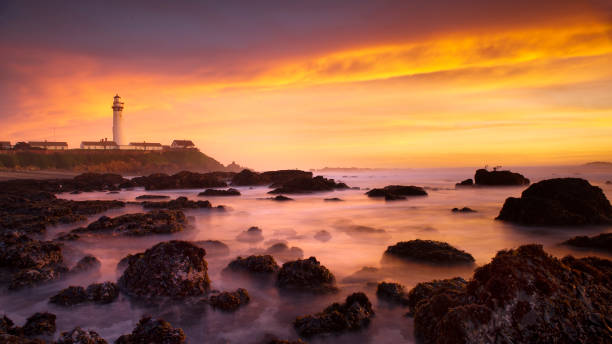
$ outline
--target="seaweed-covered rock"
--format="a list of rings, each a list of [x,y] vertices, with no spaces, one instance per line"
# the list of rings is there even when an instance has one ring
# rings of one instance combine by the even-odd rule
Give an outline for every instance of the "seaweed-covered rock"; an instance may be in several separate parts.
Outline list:
[[[87,293],[83,287],[79,286],[69,286],[50,298],[49,302],[55,304],[62,306],[71,306],[83,303],[88,301],[88,297]]]
[[[106,234],[115,236],[119,235],[136,236],[140,236],[154,234],[168,234],[184,230],[187,221],[183,212],[179,210],[154,210],[146,213],[138,213],[121,215],[113,218],[103,216],[86,227],[73,230],[72,233]]]
[[[348,296],[344,304],[334,303],[321,312],[314,315],[299,317],[294,321],[294,326],[296,330],[301,336],[308,337],[325,334],[340,333],[346,331],[353,331],[358,330],[368,325],[374,314],[371,303],[364,293],[354,293]]]
[[[182,209],[208,209],[213,207],[209,201],[194,201],[190,200],[186,197],[180,196],[174,200],[153,202],[155,201],[148,201],[142,202],[142,206],[147,209],[171,209],[175,210]]]
[[[405,196],[426,196],[427,192],[423,188],[415,186],[388,185],[383,188],[377,188],[370,190],[366,193],[367,196],[373,198],[383,197],[387,200],[405,199]]]
[[[134,198],[137,200],[147,200],[164,199],[168,199],[171,197],[167,195],[160,195],[148,194],[144,194],[146,195],[141,195]]]
[[[408,305],[408,298],[404,286],[398,283],[390,282],[380,282],[377,287],[376,295],[380,298],[390,302],[395,303],[402,305]]]
[[[91,255],[87,255],[80,259],[77,263],[70,271],[72,273],[79,273],[86,272],[94,270],[99,270],[101,266],[101,263],[95,256]]]
[[[154,320],[150,317],[143,317],[139,322],[131,334],[123,335],[116,340],[114,344],[180,344],[185,343],[186,338],[182,328],[175,328],[169,323],[161,319]]]
[[[496,219],[525,225],[534,226],[556,225],[565,226],[580,226],[612,223],[612,206],[600,188],[592,185],[586,180],[578,178],[559,178],[541,181],[532,185],[522,192],[521,198],[508,197]]]
[[[114,282],[106,281],[108,282],[90,284],[86,290],[87,297],[89,301],[100,304],[105,304],[110,303],[114,301],[118,298],[119,294],[119,287]]]
[[[395,245],[388,247],[384,254],[385,258],[396,258],[409,261],[448,265],[465,264],[474,264],[474,259],[470,254],[456,248],[444,242],[417,239],[404,242],[399,242]]]
[[[328,179],[321,176],[315,177],[299,177],[280,184],[277,188],[269,192],[271,194],[298,194],[327,191],[332,191],[338,189],[346,189],[349,187],[345,184],[340,182],[336,182],[332,179]]]
[[[281,242],[273,245],[267,248],[265,252],[268,255],[272,255],[278,259],[282,262],[299,259],[303,258],[303,250],[298,247],[289,247],[285,242]]]
[[[330,241],[332,237],[331,235],[328,231],[324,230],[322,230],[315,233],[314,238],[319,241],[324,242]]]
[[[612,233],[603,233],[596,236],[591,237],[585,236],[577,236],[563,242],[564,246],[565,245],[582,248],[601,250],[605,251],[612,252]]]
[[[223,292],[209,297],[208,302],[213,308],[217,308],[224,311],[235,311],[240,307],[246,305],[250,301],[250,297],[246,289],[240,288],[233,292]]]
[[[204,240],[200,241],[196,241],[192,243],[206,250],[207,256],[211,257],[220,256],[225,256],[229,255],[230,251],[229,247],[224,243],[220,241],[216,240]]]
[[[479,343],[500,341],[518,343],[606,343],[612,336],[612,331],[608,324],[611,316],[610,303],[612,296],[612,261],[593,257],[578,259],[569,256],[560,260],[545,253],[540,245],[526,245],[512,250],[500,251],[490,263],[477,269],[467,286],[456,288],[429,286],[430,291],[417,302],[414,311],[414,325],[416,339],[424,343]]]
[[[166,296],[176,298],[201,295],[209,290],[210,282],[207,272],[207,263],[204,257],[206,253],[205,250],[185,241],[170,241],[160,243],[147,250],[142,254],[137,254],[130,257],[127,263],[127,267],[120,278],[118,283],[121,289],[129,294],[144,297]]]
[[[252,255],[244,258],[238,257],[234,260],[230,262],[226,269],[230,271],[237,272],[244,272],[258,274],[273,274],[279,270],[279,266],[271,255]]]
[[[198,196],[240,196],[241,194],[239,191],[233,188],[230,188],[226,190],[212,189],[207,189],[203,192],[199,192]]]
[[[84,330],[79,327],[77,327],[72,330],[67,332],[62,332],[56,344],[107,344],[107,341],[100,337],[100,335],[94,331],[89,330],[89,331]]]
[[[247,230],[240,233],[236,238],[237,241],[243,242],[254,243],[259,242],[264,240],[263,234],[261,229],[257,227],[253,226],[254,227],[251,227]]]
[[[28,287],[31,287],[51,281],[59,279],[69,271],[64,265],[57,264],[50,266],[46,266],[42,268],[30,268],[22,269],[13,274],[9,286],[9,290],[16,290]]]
[[[51,313],[45,312],[38,312],[26,319],[26,322],[22,329],[24,334],[29,337],[44,335],[52,335],[56,330],[56,315]]]
[[[162,173],[152,174],[152,175],[133,178],[132,180],[137,186],[142,186],[147,190],[185,189],[220,187],[225,187],[227,185],[223,177],[217,173],[198,173],[186,171],[182,171],[173,175],[169,175]]]
[[[407,296],[407,303],[410,308],[410,315],[414,315],[417,305],[422,301],[428,302],[428,300],[439,294],[445,293],[453,295],[464,292],[468,282],[460,277],[456,277],[450,279],[436,280],[420,283],[410,290]]]
[[[499,171],[495,170],[493,171],[489,171],[485,169],[480,169],[476,171],[474,179],[476,185],[493,186],[517,186],[528,185],[531,181],[523,176],[523,175],[509,171]]]
[[[453,207],[452,212],[457,213],[471,213],[476,212],[476,211],[468,207],[464,207],[462,208],[454,208]]]
[[[460,182],[455,184],[455,187],[467,187],[475,185],[472,179],[466,179]]]
[[[335,278],[333,274],[314,257],[306,259],[293,261],[284,263],[278,274],[277,282],[277,286],[282,289],[289,290],[305,291],[317,293],[324,293],[337,291],[335,284]]]

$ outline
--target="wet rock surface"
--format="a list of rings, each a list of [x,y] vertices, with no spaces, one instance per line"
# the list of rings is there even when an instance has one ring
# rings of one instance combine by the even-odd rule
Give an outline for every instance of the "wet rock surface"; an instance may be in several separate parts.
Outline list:
[[[376,294],[379,298],[387,301],[393,303],[401,305],[408,305],[408,297],[404,286],[398,283],[388,282],[382,282],[377,285],[377,289]]]
[[[332,179],[328,179],[321,176],[313,177],[303,177],[298,178],[285,182],[276,184],[280,185],[268,193],[273,194],[297,194],[330,191],[344,189],[348,189],[347,185],[340,182],[336,182]]]
[[[612,331],[608,325],[610,316],[612,261],[591,257],[579,259],[569,256],[560,260],[545,253],[540,245],[526,245],[513,250],[500,251],[490,263],[477,269],[466,287],[447,291],[431,286],[433,295],[422,298],[416,303],[414,314],[415,337],[424,343],[463,343],[494,342],[500,338],[517,343],[602,343],[612,336]]]
[[[209,297],[208,302],[213,308],[228,312],[235,311],[239,308],[249,303],[250,299],[249,295],[246,289],[240,288],[235,291],[231,292],[223,292]]]
[[[282,262],[304,258],[303,257],[304,254],[302,249],[298,247],[289,247],[286,243],[282,242],[281,243],[277,243],[271,246],[266,249],[265,254],[274,256],[280,261]]]
[[[596,236],[591,237],[585,236],[577,236],[563,242],[562,244],[566,245],[580,248],[600,250],[610,252],[612,252],[612,233],[603,233]]]
[[[46,335],[52,335],[56,330],[56,315],[51,313],[45,312],[38,312],[28,318],[25,324],[22,329],[24,335],[28,337]]]
[[[472,186],[474,185],[474,181],[471,179],[466,179],[460,182],[455,184],[456,187],[467,187]]]
[[[154,195],[144,194],[146,195],[141,195],[136,197],[135,199],[138,200],[147,200],[164,199],[169,199],[170,197],[171,196],[163,195]]]
[[[284,263],[279,271],[276,284],[280,289],[299,291],[305,291],[315,293],[322,293],[335,292],[338,290],[335,284],[335,278],[333,274],[314,257],[306,259],[293,261]]]
[[[114,282],[104,282],[92,284],[86,288],[79,286],[69,286],[50,298],[49,302],[61,306],[71,306],[83,303],[90,302],[101,304],[111,303],[117,299],[119,295],[119,288]]]
[[[600,188],[592,185],[586,180],[578,178],[560,178],[541,181],[532,185],[522,192],[521,198],[508,197],[496,219],[531,226],[544,226],[548,225],[575,226],[605,224],[612,224],[612,206]]]
[[[205,188],[224,187],[228,185],[225,181],[229,176],[229,174],[209,173],[198,173],[186,171],[182,171],[173,175],[169,175],[162,173],[152,174],[152,175],[133,178],[132,182],[138,186],[142,186],[147,190],[187,189],[198,188]]]
[[[418,283],[414,288],[410,290],[407,296],[408,302],[408,306],[410,307],[410,311],[409,315],[413,316],[418,304],[422,301],[426,302],[440,294],[457,295],[464,291],[468,282],[460,277],[456,277],[449,279],[435,280],[427,282]]]
[[[252,255],[244,258],[238,257],[227,265],[227,270],[235,272],[243,272],[257,274],[274,274],[279,270],[279,266],[271,255]]]
[[[182,231],[187,223],[186,218],[183,212],[179,210],[154,210],[146,213],[142,213],[126,214],[112,218],[105,216],[100,217],[98,220],[93,222],[86,227],[73,230],[71,233],[80,234],[86,233],[93,234],[139,236],[154,234],[167,234]]]
[[[192,243],[206,250],[206,254],[210,257],[219,256],[226,256],[230,254],[230,250],[228,246],[222,242],[217,240],[204,240],[200,241],[196,241]]]
[[[120,288],[128,294],[147,298],[164,296],[174,298],[202,295],[209,290],[210,282],[207,272],[207,261],[203,258],[206,254],[205,250],[185,241],[171,241],[160,243],[142,253],[130,256],[127,260],[127,267],[118,281]]]
[[[395,258],[408,261],[421,262],[446,265],[473,264],[474,258],[470,254],[455,248],[447,243],[437,241],[416,239],[404,242],[399,242],[395,245],[388,247],[384,254],[384,258]]]
[[[199,192],[198,196],[240,196],[241,194],[239,191],[233,188],[230,188],[226,190],[212,189],[207,189],[203,192]]]
[[[101,262],[93,255],[86,255],[78,261],[76,265],[69,271],[72,273],[79,273],[95,271],[99,270],[101,266]]]
[[[190,200],[186,197],[181,196],[176,198],[175,200],[165,201],[148,201],[142,202],[142,206],[146,209],[170,209],[174,210],[185,209],[209,209],[213,207],[210,202],[206,200],[204,201],[194,201]]]
[[[241,186],[247,186],[270,185],[268,184],[279,185],[297,178],[312,178],[312,173],[298,170],[286,170],[270,171],[259,173],[248,170],[245,169],[232,178],[232,185]]]
[[[62,306],[71,306],[83,303],[88,301],[88,296],[84,288],[80,286],[69,286],[50,298],[49,302],[55,304]]]
[[[531,181],[523,176],[523,175],[509,171],[489,171],[485,169],[480,169],[476,171],[474,179],[476,185],[491,186],[516,186],[529,185]]]
[[[89,330],[84,330],[79,327],[77,327],[72,330],[67,332],[62,332],[56,344],[108,344],[97,332]]]
[[[259,242],[264,240],[264,238],[263,233],[261,229],[257,227],[250,227],[248,230],[244,231],[237,236],[236,240],[241,242],[254,243]]]
[[[454,208],[453,207],[452,212],[457,213],[472,213],[476,212],[476,211],[468,207],[464,207],[462,208]]]
[[[114,344],[142,344],[146,343],[151,344],[181,344],[186,342],[185,334],[181,328],[175,328],[169,323],[161,319],[154,320],[150,317],[144,317],[139,322],[130,335],[123,335],[116,340]]]
[[[367,191],[366,194],[368,197],[375,198],[384,198],[387,200],[396,200],[405,199],[405,196],[426,196],[427,192],[423,188],[415,186],[390,185],[383,188],[377,188]]]
[[[28,318],[25,325],[22,327],[15,326],[12,320],[5,316],[0,319],[0,343],[14,344],[43,344],[48,342],[44,340],[35,338],[40,336],[49,337],[55,332],[55,315],[46,312],[44,313],[37,313]]]
[[[294,322],[294,326],[296,330],[301,336],[308,337],[319,335],[339,333],[346,331],[355,331],[365,327],[370,323],[370,319],[375,315],[371,304],[365,293],[354,293],[348,296],[343,304],[335,303],[329,306],[321,312],[314,315],[309,315],[297,318]]]

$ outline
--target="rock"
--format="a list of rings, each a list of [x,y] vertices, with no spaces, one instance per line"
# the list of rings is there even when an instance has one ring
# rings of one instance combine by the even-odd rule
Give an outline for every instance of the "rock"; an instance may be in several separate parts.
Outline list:
[[[246,289],[240,288],[233,292],[223,292],[216,295],[210,296],[208,302],[213,308],[217,308],[224,311],[235,311],[240,307],[245,305],[249,303],[250,299],[249,295]]]
[[[600,188],[592,185],[586,180],[578,178],[561,178],[545,180],[534,184],[522,192],[521,198],[508,197],[496,219],[531,226],[577,226],[607,224],[612,224],[612,206]]]
[[[265,252],[268,255],[272,255],[278,259],[282,262],[299,259],[303,258],[303,250],[298,247],[291,247],[290,249],[286,243],[280,242],[282,243],[277,243],[267,248]]]
[[[476,185],[497,186],[516,186],[529,185],[531,181],[522,175],[518,173],[514,173],[510,171],[488,171],[485,169],[480,169],[476,171],[474,179]]]
[[[114,301],[118,298],[119,294],[119,287],[113,282],[108,281],[101,283],[95,283],[88,286],[86,290],[87,296],[89,301],[99,304],[105,304],[110,303]]]
[[[63,265],[55,265],[51,266],[47,266],[42,268],[29,268],[20,270],[13,275],[9,285],[9,290],[16,290],[24,288],[36,286],[51,281],[59,279],[67,273],[68,269]]]
[[[452,212],[458,213],[456,212],[465,213],[471,213],[476,212],[476,211],[468,207],[464,207],[462,208],[454,208],[453,207]]]
[[[277,281],[277,286],[282,289],[288,290],[305,291],[316,293],[336,292],[335,279],[334,275],[324,266],[317,261],[315,257],[311,257],[303,260],[298,260],[284,263],[278,274]]]
[[[406,200],[407,198],[406,196],[402,196],[394,194],[386,194],[384,197],[386,202],[387,201],[391,201],[402,200]]]
[[[298,170],[288,170],[270,171],[262,173],[257,173],[246,169],[232,177],[232,185],[241,186],[251,186],[275,184],[281,184],[297,178],[312,178],[312,173]]]
[[[455,248],[447,243],[437,241],[416,239],[404,242],[399,242],[395,245],[388,247],[384,254],[385,258],[396,258],[409,261],[448,265],[469,264],[474,264],[474,259],[470,254]]]
[[[80,237],[78,234],[74,233],[70,233],[60,232],[62,233],[58,233],[58,235],[55,240],[58,241],[74,241],[79,239]]]
[[[204,258],[206,251],[186,241],[170,241],[160,243],[147,250],[142,254],[137,254],[130,257],[127,263],[128,265],[118,282],[120,288],[128,294],[147,298],[152,297],[165,296],[176,298],[201,295],[209,290],[210,282],[207,272],[207,263]]]
[[[253,255],[243,258],[238,256],[234,261],[230,262],[226,269],[230,271],[237,272],[244,272],[258,274],[271,274],[275,273],[279,270],[279,266],[271,255]]]
[[[193,242],[193,244],[206,250],[206,254],[210,257],[219,256],[226,256],[230,254],[230,250],[228,246],[221,241],[213,240],[205,240]]]
[[[199,192],[198,196],[240,196],[241,194],[239,191],[233,188],[230,188],[226,190],[211,189],[207,189],[203,192]]]
[[[418,304],[422,301],[427,302],[434,297],[442,293],[453,295],[463,292],[468,282],[459,276],[451,279],[435,280],[428,282],[418,283],[407,295],[408,305],[410,307],[410,311],[409,315],[413,316]]]
[[[185,343],[186,338],[182,328],[175,328],[169,323],[161,319],[154,320],[150,317],[143,317],[139,322],[131,334],[123,335],[116,340],[114,344],[180,344]]]
[[[283,195],[277,195],[277,196],[269,198],[268,199],[276,201],[293,201],[294,199],[287,197]]]
[[[363,284],[372,283],[376,284],[376,283],[380,278],[380,273],[381,273],[380,269],[373,267],[366,267],[361,267],[361,269],[350,275],[349,275],[342,280],[343,283],[356,283]]]
[[[612,261],[593,257],[578,259],[569,256],[560,260],[546,254],[540,245],[525,245],[516,249],[498,252],[492,262],[477,269],[467,286],[451,292],[440,291],[433,287],[434,294],[421,299],[416,305],[414,315],[415,338],[422,343],[480,343],[501,341],[511,343],[602,343],[612,336],[612,331],[609,326],[612,277]]]
[[[333,198],[325,198],[324,201],[327,202],[342,202],[343,200],[339,198],[335,197]]]
[[[577,236],[563,242],[562,244],[575,247],[583,248],[600,250],[610,252],[612,252],[612,233],[603,233],[596,236],[591,237],[583,236]]]
[[[466,179],[460,182],[461,183],[457,183],[456,182],[455,187],[467,187],[475,185],[472,179]]]
[[[404,195],[405,196],[426,196],[427,192],[423,188],[415,186],[388,185],[383,188],[376,188],[366,192],[366,196],[373,198],[383,197],[387,200],[392,200],[405,199]]]
[[[374,314],[371,304],[367,297],[364,293],[354,293],[348,296],[344,304],[334,303],[321,312],[314,315],[299,317],[294,321],[294,326],[296,330],[301,336],[308,337],[325,334],[340,333],[346,331],[356,331],[368,325]]]
[[[62,306],[71,306],[83,303],[88,301],[88,297],[87,293],[83,287],[79,286],[70,286],[62,290],[57,294],[50,298],[49,302],[55,304]]]
[[[268,178],[264,178],[258,173],[245,169],[239,173],[234,176],[231,183],[232,185],[241,186],[245,186],[266,185],[271,182]]]
[[[343,183],[337,183],[332,179],[327,179],[321,176],[315,177],[302,177],[293,179],[280,184],[281,186],[267,193],[272,194],[299,194],[316,192],[331,191],[338,189],[348,189],[347,185]]]
[[[387,241],[392,237],[383,229],[377,228],[361,225],[355,225],[350,223],[346,224],[340,223],[334,226],[339,230],[343,232],[352,237],[364,240],[370,240]]]
[[[332,236],[331,235],[328,231],[324,230],[320,230],[322,231],[318,231],[314,236],[315,239],[322,242],[326,242],[330,240],[331,240]]]
[[[85,331],[79,327],[75,327],[72,331],[66,332],[62,332],[56,344],[108,344],[105,340],[99,336],[99,334],[94,331]]]
[[[244,231],[237,236],[235,240],[242,242],[254,243],[259,242],[264,240],[263,233],[262,235],[262,230],[257,227],[250,227],[248,230]]]
[[[80,273],[95,270],[99,270],[101,266],[101,263],[95,256],[91,255],[87,255],[77,262],[77,264],[69,271],[72,273]]]
[[[27,319],[26,323],[23,327],[23,333],[28,337],[38,336],[45,335],[52,335],[56,330],[56,315],[46,312],[36,313]]]
[[[219,187],[226,187],[227,185],[222,176],[216,173],[196,173],[187,171],[183,171],[170,176],[166,174],[160,173],[134,178],[131,180],[139,186],[143,186],[147,190],[187,189]]]
[[[146,200],[163,199],[169,199],[170,197],[171,196],[164,195],[160,195],[144,194],[146,195],[141,195],[136,197],[135,199],[138,200]]]
[[[378,284],[376,294],[380,298],[386,300],[386,301],[402,305],[408,305],[408,297],[405,291],[405,287],[399,283],[387,282],[382,282]]]
[[[174,200],[157,202],[149,201],[142,202],[142,206],[146,209],[170,209],[174,210],[185,209],[190,209],[213,208],[209,201],[193,201],[181,196]]]
[[[5,315],[2,316],[4,317],[0,318],[0,334],[3,333],[9,333],[9,331],[11,331],[14,325],[13,321],[10,319]]]
[[[139,236],[154,234],[167,234],[182,231],[186,224],[186,218],[183,212],[179,210],[154,210],[147,213],[126,214],[112,218],[105,216],[101,217],[84,228],[75,229],[70,233],[82,234],[80,233],[101,234],[116,236],[118,235]]]

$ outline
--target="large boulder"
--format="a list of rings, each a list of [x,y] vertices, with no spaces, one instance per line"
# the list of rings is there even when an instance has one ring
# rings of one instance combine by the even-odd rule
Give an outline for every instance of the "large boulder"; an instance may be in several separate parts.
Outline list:
[[[277,183],[278,187],[268,193],[273,194],[299,194],[316,192],[331,191],[338,189],[346,189],[349,187],[345,184],[340,182],[336,182],[332,179],[328,179],[321,176],[315,177],[300,177],[281,183]]]
[[[51,297],[49,302],[55,304],[62,306],[71,306],[83,303],[90,302],[101,304],[111,303],[119,297],[119,288],[114,282],[104,282],[102,283],[95,283],[90,285],[86,288],[79,286],[70,286],[62,290],[57,294]]]
[[[499,171],[495,170],[493,171],[489,171],[485,169],[478,169],[475,174],[474,180],[476,185],[491,186],[516,186],[529,185],[530,180],[526,178],[520,174],[505,170]]]
[[[279,270],[279,266],[271,255],[252,255],[244,258],[238,257],[234,260],[230,262],[226,269],[233,272],[242,272],[256,274],[271,274],[275,273]]]
[[[408,261],[447,265],[474,264],[474,259],[470,254],[456,248],[444,242],[417,239],[404,242],[399,242],[395,245],[388,247],[384,254],[384,259],[393,258]]]
[[[218,294],[213,295],[209,297],[208,302],[213,308],[228,312],[235,311],[240,307],[245,305],[249,303],[250,299],[249,295],[246,289],[240,288],[233,292],[222,292]]]
[[[414,300],[414,320],[415,336],[421,343],[487,343],[492,342],[527,343],[606,343],[612,336],[612,331],[609,325],[612,314],[610,303],[612,296],[612,261],[592,257],[579,259],[569,256],[560,260],[545,253],[541,245],[526,245],[513,250],[500,251],[490,263],[477,269],[473,277],[466,286],[458,285],[449,288],[448,284],[438,287],[430,285],[430,292],[422,293],[420,299]]]
[[[275,257],[282,262],[294,260],[298,259],[302,259],[304,254],[302,249],[298,247],[290,247],[284,242],[281,242],[274,244],[267,248],[265,252],[266,254],[271,255]]]
[[[75,266],[69,271],[72,273],[79,273],[90,272],[99,270],[101,266],[101,262],[95,256],[88,254],[79,260]]]
[[[134,329],[131,334],[123,335],[116,340],[114,344],[180,344],[185,343],[186,338],[182,328],[175,328],[169,323],[161,319],[154,320],[150,317],[143,317]]]
[[[198,196],[240,196],[241,194],[239,191],[233,188],[230,188],[226,190],[220,189],[207,189],[203,192],[199,192]]]
[[[287,290],[306,291],[316,293],[322,293],[335,292],[338,290],[335,284],[335,276],[313,256],[307,259],[293,261],[284,263],[278,274],[277,281],[277,286],[282,289]]]
[[[142,202],[142,206],[146,209],[170,209],[174,210],[185,209],[208,209],[213,207],[210,202],[206,200],[204,201],[195,201],[189,200],[187,197],[181,196],[174,200],[166,201],[146,201]]]
[[[51,313],[45,312],[38,312],[26,319],[26,322],[22,329],[25,336],[29,337],[45,335],[49,336],[56,332],[56,315]]]
[[[203,258],[206,254],[205,250],[185,241],[170,241],[160,243],[142,253],[131,256],[127,262],[127,267],[118,281],[119,287],[128,294],[148,298],[162,296],[176,298],[201,295],[207,292],[210,287],[210,281],[207,272],[207,261]]]
[[[250,170],[246,169],[233,176],[231,184],[238,186],[246,186],[269,185],[269,184],[278,185],[282,184],[297,178],[312,178],[312,172],[309,172],[297,170],[287,170],[269,171],[261,173],[254,172]]]
[[[237,235],[236,240],[241,242],[254,243],[259,242],[264,240],[263,232],[260,228],[253,226]]]
[[[293,325],[300,336],[308,337],[320,335],[339,333],[346,331],[355,331],[367,326],[374,315],[371,303],[364,293],[354,293],[348,296],[343,304],[335,303],[329,306],[321,312],[314,315],[309,315],[296,318]]]
[[[138,213],[121,215],[113,218],[103,216],[86,227],[75,229],[70,233],[77,233],[102,234],[116,236],[120,235],[135,236],[140,236],[154,234],[167,234],[182,231],[187,223],[186,218],[183,212],[179,210],[154,210],[147,213]]]
[[[408,305],[408,297],[404,286],[398,283],[390,282],[380,282],[377,286],[376,294],[378,298],[385,300],[389,302],[404,305]]]
[[[219,187],[223,187],[227,186],[222,175],[215,173],[198,173],[186,171],[182,171],[173,175],[169,175],[162,173],[152,174],[152,175],[133,178],[132,180],[137,186],[142,186],[147,190],[183,189],[202,188]]]
[[[612,233],[603,233],[596,236],[591,237],[585,236],[577,236],[563,242],[564,246],[565,245],[581,248],[600,250],[610,252],[612,252]]]
[[[100,337],[100,335],[94,331],[89,330],[89,331],[81,329],[80,327],[77,327],[72,330],[67,332],[62,332],[56,344],[107,344],[107,341]]]
[[[427,192],[423,188],[415,186],[390,185],[383,188],[375,188],[366,192],[366,196],[373,198],[384,198],[387,200],[392,200],[405,199],[406,196],[426,196]]]
[[[522,192],[521,198],[510,197],[506,200],[497,218],[501,220],[529,226],[545,226],[549,225],[564,226],[578,226],[604,224],[612,224],[612,206],[600,188],[592,185],[586,180],[578,178],[560,178],[541,181],[532,185]]]

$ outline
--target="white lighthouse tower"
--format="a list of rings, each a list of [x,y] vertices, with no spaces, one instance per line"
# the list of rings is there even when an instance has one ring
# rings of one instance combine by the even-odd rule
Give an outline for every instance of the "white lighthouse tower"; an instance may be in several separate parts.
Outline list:
[[[116,144],[120,146],[125,144],[124,139],[122,121],[123,123],[122,112],[124,107],[124,103],[121,100],[120,96],[117,94],[114,98],[112,107],[113,111],[113,140]]]

